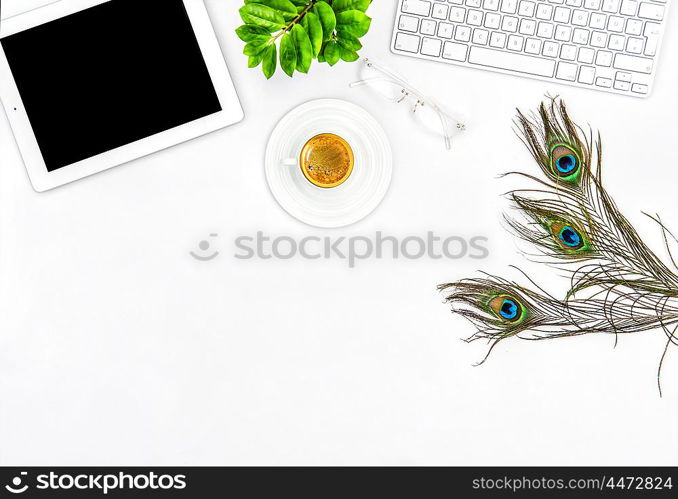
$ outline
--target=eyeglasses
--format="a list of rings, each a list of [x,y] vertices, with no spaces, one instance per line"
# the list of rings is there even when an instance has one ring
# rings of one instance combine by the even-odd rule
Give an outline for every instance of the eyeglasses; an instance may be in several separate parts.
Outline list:
[[[415,120],[431,132],[443,135],[447,149],[451,150],[453,137],[466,130],[466,125],[446,111],[431,98],[426,96],[392,71],[366,58],[362,60],[361,75],[360,80],[350,84],[351,88],[366,85],[387,99],[397,104],[406,103],[413,105],[411,113]]]

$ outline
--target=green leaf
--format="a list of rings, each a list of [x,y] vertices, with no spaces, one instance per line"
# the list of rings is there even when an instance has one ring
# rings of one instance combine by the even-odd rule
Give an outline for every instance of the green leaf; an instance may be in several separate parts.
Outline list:
[[[359,39],[347,33],[340,33],[337,39],[337,43],[342,47],[348,50],[355,52],[361,50],[363,46]]]
[[[288,76],[292,77],[297,63],[297,51],[295,46],[294,37],[288,33],[282,36],[280,47],[280,61],[282,69]]]
[[[263,51],[258,54],[250,56],[249,55],[248,63],[248,67],[250,68],[254,68],[258,66],[261,62],[264,56],[265,52],[266,51]]]
[[[351,50],[347,49],[340,45],[339,44],[340,55],[341,59],[347,62],[353,62],[359,59],[359,55],[355,52]]]
[[[270,32],[266,29],[262,27],[256,25],[250,24],[246,24],[236,29],[236,33],[241,40],[247,43],[259,41],[263,40],[263,42],[268,41],[271,37]]]
[[[267,79],[271,78],[275,72],[277,67],[277,48],[275,44],[273,44],[268,46],[266,50],[263,53],[263,67],[262,65],[263,72]]]
[[[313,59],[313,47],[308,35],[302,26],[296,23],[292,28],[291,33],[294,38],[297,53],[296,70],[303,73],[308,73]]]
[[[327,62],[330,66],[334,66],[341,58],[341,54],[339,45],[335,41],[331,41],[327,43],[324,52],[324,56]]]
[[[317,57],[318,62],[322,63],[327,62],[324,53],[326,45],[324,42],[323,44],[320,51],[320,52]]]
[[[250,4],[255,3],[267,6],[281,13],[285,19],[294,19],[297,15],[297,7],[289,0],[245,0],[245,4]]]
[[[317,58],[322,48],[323,40],[323,30],[322,25],[317,15],[313,12],[309,12],[302,18],[302,25],[306,31],[313,47],[313,56]]]
[[[250,56],[257,55],[263,51],[266,47],[266,43],[259,43],[253,42],[245,45],[243,52],[246,55]]]
[[[324,41],[329,41],[337,25],[337,19],[331,6],[324,1],[320,1],[315,4],[313,11],[318,16],[321,23],[324,35],[323,38]]]
[[[250,3],[243,6],[239,11],[241,17],[246,24],[253,24],[270,30],[281,29],[285,26],[285,20],[281,13],[267,6],[256,3]]]
[[[336,15],[337,25],[337,32],[347,33],[355,37],[359,38],[365,35],[369,31],[371,24],[371,18],[362,12],[357,10],[351,10],[342,12]]]
[[[334,0],[332,6],[335,13],[340,13],[349,10],[358,10],[364,12],[367,10],[370,5],[372,0]]]

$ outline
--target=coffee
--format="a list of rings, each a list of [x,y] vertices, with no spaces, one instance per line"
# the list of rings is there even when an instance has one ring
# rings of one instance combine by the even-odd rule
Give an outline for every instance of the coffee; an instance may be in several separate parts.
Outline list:
[[[351,174],[354,166],[354,155],[352,149],[346,140],[334,134],[324,133],[311,138],[303,147],[300,157],[300,166],[305,177],[316,186],[324,188],[330,188],[338,186],[345,182]]]

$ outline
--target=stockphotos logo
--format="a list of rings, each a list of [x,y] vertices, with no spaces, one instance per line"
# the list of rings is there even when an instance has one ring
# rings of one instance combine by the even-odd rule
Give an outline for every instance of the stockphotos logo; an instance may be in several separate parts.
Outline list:
[[[24,492],[28,489],[28,485],[24,483],[24,479],[27,475],[27,472],[22,472],[17,476],[12,479],[11,483],[5,486],[6,490],[14,494],[20,494]]]
[[[124,472],[103,474],[77,474],[52,472],[37,475],[35,482],[32,486],[28,484],[27,472],[21,472],[17,477],[16,475],[4,489],[13,494],[22,494],[30,488],[40,491],[63,491],[82,492],[87,491],[105,495],[112,491],[137,490],[151,490],[155,491],[182,490],[186,488],[187,480],[185,475],[181,474],[176,475],[149,473],[129,474]]]

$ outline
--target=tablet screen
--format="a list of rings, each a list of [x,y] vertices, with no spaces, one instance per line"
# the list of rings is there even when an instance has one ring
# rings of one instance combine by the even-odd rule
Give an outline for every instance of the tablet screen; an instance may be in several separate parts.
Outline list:
[[[4,38],[1,42],[29,119],[48,170],[52,171],[218,112],[222,109],[197,40],[182,0],[111,0],[111,1]]]

